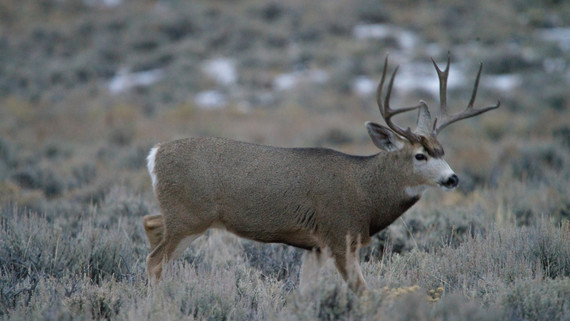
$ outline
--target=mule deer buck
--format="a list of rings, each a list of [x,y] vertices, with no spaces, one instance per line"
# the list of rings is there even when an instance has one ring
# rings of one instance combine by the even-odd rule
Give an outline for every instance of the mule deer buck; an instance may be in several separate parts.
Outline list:
[[[448,191],[457,187],[459,179],[444,159],[444,150],[436,138],[440,131],[452,123],[498,108],[500,104],[483,108],[473,108],[482,68],[478,71],[470,101],[464,111],[450,115],[447,110],[446,94],[450,57],[443,72],[432,59],[439,78],[440,114],[432,121],[427,104],[421,100],[417,106],[398,109],[390,108],[390,96],[397,69],[393,71],[384,100],[382,94],[388,62],[386,58],[376,97],[380,112],[388,127],[372,122],[365,124],[372,141],[382,151],[372,156],[355,156],[324,148],[282,148],[259,145],[219,138],[206,137],[177,140],[157,145],[151,149],[147,159],[154,192],[159,202],[161,214],[144,216],[143,222],[152,249],[147,258],[147,271],[151,280],[160,278],[163,264],[179,257],[192,241],[210,228],[223,228],[241,237],[261,242],[278,242],[309,250],[327,249],[334,260],[337,269],[353,291],[360,294],[366,287],[360,269],[357,249],[369,243],[372,236],[387,227],[418,201],[426,188],[436,185]],[[397,126],[392,119],[394,115],[418,109],[417,127],[414,131]]]

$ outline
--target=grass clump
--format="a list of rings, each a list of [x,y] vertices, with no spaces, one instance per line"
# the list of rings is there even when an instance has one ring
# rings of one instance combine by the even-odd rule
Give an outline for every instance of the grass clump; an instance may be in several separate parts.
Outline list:
[[[503,304],[509,307],[511,315],[529,320],[568,320],[568,314],[570,311],[570,303],[568,299],[570,296],[570,278],[566,277],[556,279],[534,280],[520,280],[516,281],[511,292],[503,297]]]

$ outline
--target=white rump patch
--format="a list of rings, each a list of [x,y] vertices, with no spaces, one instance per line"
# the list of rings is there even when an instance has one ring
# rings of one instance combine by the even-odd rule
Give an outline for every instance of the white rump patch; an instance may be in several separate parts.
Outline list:
[[[155,162],[156,154],[159,148],[159,145],[157,145],[151,149],[149,154],[147,157],[147,165],[148,171],[151,177],[152,182],[153,190],[155,190],[157,181],[157,178],[154,170],[155,166]]]

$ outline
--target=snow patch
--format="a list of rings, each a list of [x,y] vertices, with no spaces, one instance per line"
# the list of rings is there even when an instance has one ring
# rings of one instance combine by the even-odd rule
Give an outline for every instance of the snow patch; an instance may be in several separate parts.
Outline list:
[[[563,72],[566,68],[567,64],[564,58],[556,57],[558,58],[545,58],[543,61],[543,67],[546,72],[549,73]]]
[[[301,83],[310,83],[323,84],[329,81],[329,75],[326,71],[319,69],[306,69],[308,70],[296,71],[293,72],[280,74],[275,77],[273,81],[273,88],[280,91],[292,89],[296,87]]]
[[[541,39],[557,43],[560,48],[564,51],[570,51],[570,27],[560,27],[558,28],[553,28],[543,29],[538,32],[538,37]]]
[[[83,3],[88,6],[102,6],[112,8],[117,7],[123,4],[123,0],[84,0]]]
[[[377,83],[373,80],[370,78],[366,76],[357,76],[352,82],[352,86],[353,92],[360,96],[368,96],[375,92],[376,90]]]
[[[353,37],[360,40],[367,39],[378,39],[385,40],[383,39],[395,38],[402,50],[409,50],[414,48],[419,43],[419,37],[414,32],[388,24],[361,24],[355,26],[353,29]]]
[[[109,81],[108,86],[108,90],[113,94],[118,94],[129,90],[134,87],[141,86],[148,86],[153,84],[161,80],[164,76],[164,71],[160,69],[156,69],[145,71],[130,73],[127,68],[121,68],[113,78]]]
[[[516,74],[504,74],[500,75],[487,76],[484,81],[485,87],[494,89],[498,91],[508,92],[519,87],[522,83],[522,79],[520,75]]]
[[[208,110],[220,109],[226,107],[227,103],[226,96],[220,92],[216,90],[209,90],[207,91],[203,91],[198,93],[195,97],[194,101],[200,108]]]
[[[236,83],[238,77],[237,73],[237,69],[234,60],[227,58],[214,58],[216,59],[209,60],[204,63],[202,70],[205,74],[214,80],[221,85],[228,86]]]
[[[394,86],[396,90],[404,92],[425,91],[429,93],[434,97],[438,97],[439,93],[439,80],[432,63],[409,63],[401,66],[394,82]],[[452,63],[450,66],[447,89],[450,90],[464,86],[466,83],[466,78],[462,67]],[[441,68],[446,67],[443,64]]]

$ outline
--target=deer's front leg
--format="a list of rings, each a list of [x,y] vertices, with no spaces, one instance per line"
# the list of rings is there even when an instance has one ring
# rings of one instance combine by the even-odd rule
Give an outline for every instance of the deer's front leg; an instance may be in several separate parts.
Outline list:
[[[342,242],[334,242],[330,249],[335,262],[335,266],[341,275],[348,284],[349,288],[358,295],[362,295],[367,289],[366,283],[363,277],[359,261],[359,251],[362,241],[359,235],[355,237],[348,234]]]
[[[333,257],[335,261],[335,265],[337,269],[341,275],[347,283],[350,289],[358,295],[362,295],[367,289],[366,283],[363,277],[359,262],[358,251],[353,252],[341,251],[334,252],[333,250]]]

